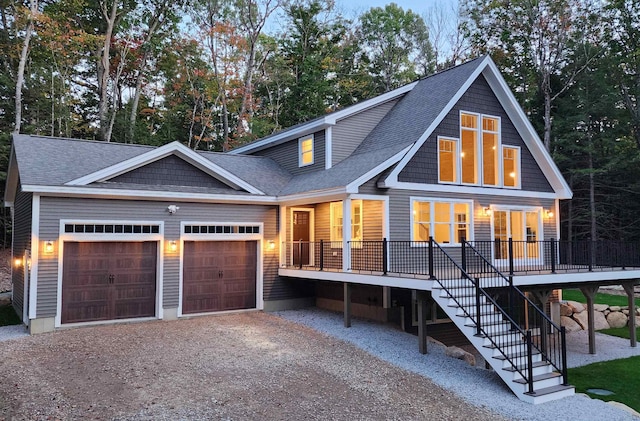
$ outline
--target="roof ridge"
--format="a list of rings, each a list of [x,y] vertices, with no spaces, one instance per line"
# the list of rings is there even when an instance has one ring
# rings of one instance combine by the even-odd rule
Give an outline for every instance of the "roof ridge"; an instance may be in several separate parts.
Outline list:
[[[114,142],[110,142],[102,141],[94,139],[86,139],[66,137],[41,135],[19,133],[19,134],[13,136],[27,137],[45,139],[57,140],[61,140],[75,142],[87,143],[105,145],[113,145],[135,147],[150,148],[154,149],[160,146],[149,145],[130,143]]]

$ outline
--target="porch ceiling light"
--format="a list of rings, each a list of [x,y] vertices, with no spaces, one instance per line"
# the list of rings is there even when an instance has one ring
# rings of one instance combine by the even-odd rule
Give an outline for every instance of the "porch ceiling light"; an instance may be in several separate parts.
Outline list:
[[[491,216],[492,214],[492,209],[489,207],[485,207],[484,209],[483,207],[483,212],[484,216]]]
[[[53,245],[53,241],[45,241],[44,246],[44,252],[48,254],[53,253],[54,248]]]

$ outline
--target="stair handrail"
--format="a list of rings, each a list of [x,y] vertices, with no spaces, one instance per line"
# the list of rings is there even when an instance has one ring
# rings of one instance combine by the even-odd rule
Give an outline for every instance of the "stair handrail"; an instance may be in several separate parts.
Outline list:
[[[462,310],[466,317],[470,318],[476,325],[480,329],[478,333],[488,339],[521,376],[528,382],[531,391],[533,382],[527,371],[519,367],[519,364],[509,356],[482,325],[480,322],[481,313],[477,311],[477,319],[467,311],[464,305],[461,304],[455,296],[436,275],[433,279],[439,284]],[[477,293],[481,293],[501,314],[505,319],[506,322],[510,323],[514,330],[518,332],[523,338],[527,338],[527,333],[521,328],[518,325],[504,309],[499,305],[493,299],[481,286],[478,278],[474,278],[443,249],[436,241],[431,239],[430,241],[436,249],[438,249],[446,259],[450,263],[458,270],[460,271],[461,275],[472,283]],[[525,361],[531,353],[531,349],[529,347],[527,355],[523,355]],[[476,295],[476,302],[478,302],[479,295]]]
[[[552,329],[557,330],[560,334],[560,344],[561,348],[560,363],[560,368],[556,363],[554,359],[547,355],[546,347],[532,344],[541,354],[542,358],[563,374],[563,384],[568,385],[567,372],[566,349],[565,331],[564,327],[559,326],[542,310],[534,303],[518,288],[513,284],[512,279],[507,277],[471,244],[465,240],[462,240],[463,246],[472,250],[476,256],[480,258],[487,267],[491,268],[493,272],[507,282],[508,288],[526,302],[543,320],[547,322]],[[490,300],[497,305],[493,299]],[[479,288],[484,291],[482,287]]]

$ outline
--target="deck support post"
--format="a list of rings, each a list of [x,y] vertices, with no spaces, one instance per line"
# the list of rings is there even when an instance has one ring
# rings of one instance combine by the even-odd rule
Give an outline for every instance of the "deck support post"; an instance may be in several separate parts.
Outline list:
[[[630,347],[637,347],[636,326],[636,310],[634,292],[635,286],[635,282],[623,283],[623,287],[628,297],[629,318],[628,322],[630,341]]]
[[[427,328],[426,323],[427,311],[427,295],[426,291],[416,291],[416,295],[418,311],[417,318],[418,316],[418,329],[419,347],[419,351],[422,355],[427,353]]]
[[[550,288],[545,290],[533,290],[532,292],[534,296],[541,304],[541,309],[551,320],[551,314],[547,312],[547,306],[550,298],[553,292]],[[543,319],[540,326],[540,341],[542,349],[545,351],[547,350],[547,342],[548,338],[547,336],[549,331],[548,328],[547,321]]]
[[[589,354],[596,354],[595,333],[595,322],[594,301],[595,295],[598,290],[599,286],[586,286],[580,288],[581,291],[586,298],[587,302],[588,326],[589,348]]]
[[[347,282],[343,283],[344,292],[343,296],[344,314],[344,327],[348,328],[351,327],[351,284]]]

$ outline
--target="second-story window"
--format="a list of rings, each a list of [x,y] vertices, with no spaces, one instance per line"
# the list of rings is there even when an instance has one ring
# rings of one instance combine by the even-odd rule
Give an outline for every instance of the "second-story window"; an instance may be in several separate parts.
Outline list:
[[[462,183],[467,184],[478,184],[478,177],[477,152],[478,130],[478,116],[476,115],[463,113],[461,115],[461,151],[460,155],[461,159],[462,179]]]
[[[310,165],[314,163],[314,153],[313,149],[314,145],[314,140],[313,135],[310,135],[299,139],[299,167]]]

